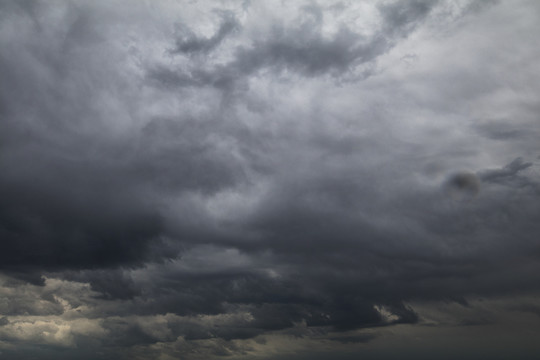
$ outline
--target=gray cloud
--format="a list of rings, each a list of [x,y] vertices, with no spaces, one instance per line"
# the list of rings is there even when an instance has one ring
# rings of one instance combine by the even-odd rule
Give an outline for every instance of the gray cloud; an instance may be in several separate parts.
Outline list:
[[[361,64],[369,63],[392,48],[398,40],[408,35],[427,15],[435,3],[431,2],[416,1],[414,2],[383,4],[379,8],[383,23],[379,31],[370,37],[354,32],[342,23],[337,31],[330,39],[322,35],[323,18],[322,9],[313,5],[304,7],[302,17],[296,18],[293,26],[275,24],[262,39],[254,39],[250,45],[237,47],[234,52],[234,58],[227,63],[209,67],[199,66],[189,70],[158,67],[150,72],[150,77],[167,86],[213,86],[230,91],[233,84],[265,68],[280,72],[288,70],[304,76],[320,76],[328,73],[334,76],[341,76]],[[225,13],[223,21],[216,34],[209,38],[199,38],[190,30],[182,26],[182,33],[187,33],[182,40],[177,40],[177,46],[173,53],[206,53],[215,49],[227,35],[240,26],[232,15]]]
[[[207,53],[213,50],[220,45],[221,42],[230,34],[239,28],[240,25],[232,13],[224,12],[220,12],[221,18],[222,18],[221,23],[216,33],[209,38],[199,38],[194,32],[189,29],[189,27],[180,25],[178,30],[179,34],[179,38],[176,42],[176,47],[173,51],[173,53],[186,53],[190,54],[197,53]]]
[[[481,327],[486,344],[506,331],[507,324],[524,332],[539,326],[519,314],[537,312],[533,301],[513,301],[501,307],[508,318],[475,301],[534,296],[539,292],[539,201],[537,123],[537,65],[529,60],[539,55],[528,35],[537,30],[538,6],[524,1],[515,6],[501,3],[402,1],[319,3],[242,3],[238,2],[177,4],[156,1],[155,5],[95,2],[91,3],[3,2],[0,35],[0,144],[0,351],[10,358],[207,358],[313,358],[314,353],[374,358],[402,349],[405,357],[420,353],[416,335],[435,340],[424,358],[444,348],[438,342],[451,326],[473,335]],[[525,337],[517,342],[533,353],[537,344]],[[485,344],[479,344],[481,357],[490,355]]]
[[[518,173],[534,165],[530,162],[525,162],[522,158],[518,157],[508,164],[501,169],[484,171],[481,175],[482,180],[487,182],[500,183],[510,182],[518,177]]]
[[[472,173],[466,172],[459,172],[449,177],[446,183],[447,189],[451,192],[466,194],[466,196],[474,196],[479,192],[480,188],[480,181],[476,175]]]

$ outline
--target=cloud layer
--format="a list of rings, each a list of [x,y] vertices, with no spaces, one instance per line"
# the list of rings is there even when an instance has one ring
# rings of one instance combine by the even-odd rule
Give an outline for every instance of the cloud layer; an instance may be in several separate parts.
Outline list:
[[[538,330],[540,204],[538,96],[539,50],[534,44],[540,9],[535,2],[426,1],[214,2],[131,4],[124,1],[72,2],[5,1],[0,7],[0,192],[0,351],[10,358],[167,358],[206,359],[215,357],[284,359],[323,358],[392,358],[394,350],[412,358],[433,358],[443,347],[441,340],[446,335],[473,358],[504,358],[519,345],[524,359],[539,350],[527,334]],[[487,344],[513,329],[517,335],[496,351]],[[417,335],[434,342],[428,350],[407,341]],[[459,337],[461,330],[482,338],[473,345]]]

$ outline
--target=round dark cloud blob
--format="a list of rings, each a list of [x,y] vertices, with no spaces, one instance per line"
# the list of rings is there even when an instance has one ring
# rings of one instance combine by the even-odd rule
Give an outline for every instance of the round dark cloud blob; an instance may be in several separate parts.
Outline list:
[[[444,185],[446,191],[452,199],[460,200],[464,201],[473,199],[479,192],[481,187],[479,178],[476,174],[469,172],[465,171],[461,171],[453,174],[448,177]]]

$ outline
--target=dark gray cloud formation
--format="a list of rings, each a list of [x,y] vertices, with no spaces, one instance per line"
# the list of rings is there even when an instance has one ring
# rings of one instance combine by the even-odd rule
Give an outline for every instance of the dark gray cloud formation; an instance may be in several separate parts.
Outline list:
[[[382,3],[377,9],[380,13],[382,23],[375,34],[368,36],[355,32],[344,24],[339,24],[338,30],[331,37],[323,36],[323,24],[324,18],[323,9],[312,4],[301,7],[302,12],[290,24],[276,23],[271,25],[267,33],[260,37],[254,38],[248,46],[238,45],[233,50],[234,56],[232,60],[224,64],[206,67],[197,61],[194,68],[189,69],[162,67],[154,69],[150,76],[165,85],[180,86],[213,86],[231,91],[230,87],[249,76],[267,68],[277,72],[290,71],[305,76],[320,76],[328,73],[334,76],[342,76],[356,66],[369,63],[393,47],[398,40],[407,36],[427,15],[436,2],[411,1],[403,3]],[[231,13],[220,13],[221,24],[215,34],[208,38],[199,38],[188,28],[181,26],[176,48],[172,49],[172,54],[186,54],[190,56],[203,54],[207,56],[209,52],[216,50],[225,39],[241,26]]]
[[[505,326],[536,332],[540,324],[515,314],[536,312],[540,277],[538,144],[533,134],[538,131],[538,66],[527,60],[539,55],[527,34],[537,31],[539,9],[535,3],[523,1],[511,9],[506,4],[442,1],[321,2],[256,4],[247,2],[175,4],[157,1],[154,5],[115,3],[7,1],[0,5],[0,124],[0,297],[0,351],[9,358],[217,358],[313,358],[314,353],[373,358],[393,357],[390,348],[412,357],[433,358],[440,349],[440,337],[458,338],[451,328],[485,326],[480,337],[486,341],[505,333]],[[475,349],[476,358],[493,358],[489,345],[461,343],[463,349]],[[406,341],[419,334],[433,340],[433,348],[424,350]],[[539,349],[525,335],[513,342],[524,346],[524,358]],[[507,356],[514,347],[509,343],[494,355]]]

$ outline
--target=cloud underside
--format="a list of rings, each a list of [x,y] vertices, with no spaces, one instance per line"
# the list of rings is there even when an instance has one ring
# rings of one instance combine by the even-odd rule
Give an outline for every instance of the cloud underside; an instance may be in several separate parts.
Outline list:
[[[526,0],[513,7],[498,2],[404,1],[268,4],[234,2],[224,5],[202,2],[187,5],[107,3],[6,1],[0,9],[0,131],[0,351],[12,358],[57,358],[60,352],[67,358],[197,358],[259,356],[298,359],[318,354],[362,354],[392,357],[391,352],[376,352],[386,342],[422,357],[411,344],[399,343],[407,336],[401,328],[426,336],[425,327],[441,329],[435,343],[454,328],[485,328],[484,335],[505,333],[499,323],[524,330],[539,328],[523,314],[540,314],[537,299],[540,269],[538,108],[538,50],[532,43],[540,9]],[[525,335],[514,343],[533,349]],[[481,356],[495,356],[485,347],[478,345]]]

